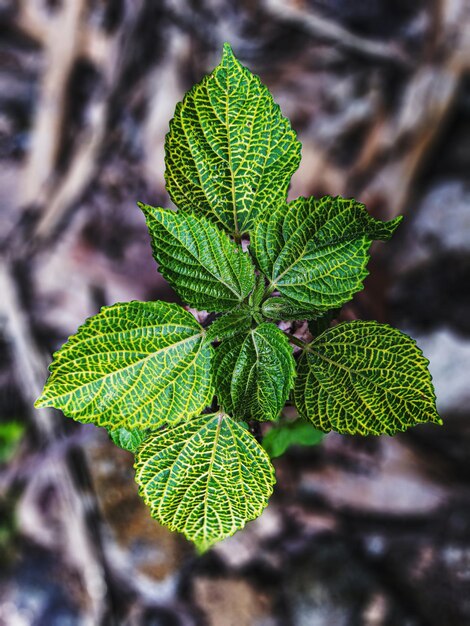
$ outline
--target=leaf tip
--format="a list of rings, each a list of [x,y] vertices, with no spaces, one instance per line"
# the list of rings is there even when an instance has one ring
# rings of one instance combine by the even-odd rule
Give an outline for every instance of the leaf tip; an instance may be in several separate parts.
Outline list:
[[[229,42],[224,42],[223,47],[223,52],[222,59],[229,58],[234,58],[235,56],[233,52],[233,50]]]
[[[145,203],[139,201],[138,200],[137,205],[142,212],[143,212],[146,217],[149,212],[149,210],[151,207]]]
[[[43,408],[51,406],[50,401],[44,393],[42,393],[37,399],[34,403],[34,408],[39,409],[39,408]]]
[[[391,238],[395,233],[397,229],[400,225],[404,218],[404,217],[405,216],[401,215],[393,219],[386,222],[385,223],[385,224],[387,228],[387,235],[386,240]]]

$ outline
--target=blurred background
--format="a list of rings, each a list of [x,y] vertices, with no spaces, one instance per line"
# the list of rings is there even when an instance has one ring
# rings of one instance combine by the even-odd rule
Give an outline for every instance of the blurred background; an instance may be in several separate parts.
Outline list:
[[[0,624],[4,626],[196,625],[206,626],[464,626],[470,624],[470,15],[469,0],[82,0],[1,0],[0,5],[0,530]],[[393,438],[358,438],[329,434],[319,447],[292,449],[276,463],[278,485],[264,516],[199,558],[187,541],[152,522],[133,481],[132,456],[111,444],[103,430],[78,424],[54,411],[31,408],[44,383],[51,352],[103,305],[134,299],[176,299],[155,269],[144,221],[135,201],[171,206],[164,188],[164,137],[175,106],[187,89],[218,63],[223,42],[230,42],[237,56],[267,84],[304,144],[302,163],[293,180],[289,196],[327,194],[354,196],[383,220],[403,213],[406,218],[392,243],[375,245],[366,287],[341,315],[391,323],[415,337],[430,361],[444,427],[422,426]]]

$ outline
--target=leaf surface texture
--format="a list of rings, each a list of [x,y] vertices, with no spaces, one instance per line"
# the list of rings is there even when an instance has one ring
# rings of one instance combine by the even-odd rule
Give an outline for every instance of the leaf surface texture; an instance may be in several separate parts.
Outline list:
[[[134,428],[132,431],[122,427],[115,429],[109,429],[108,433],[112,441],[118,446],[127,451],[134,453],[151,431],[148,429],[140,429]]]
[[[428,362],[412,338],[385,324],[357,321],[339,324],[329,329],[316,339],[303,354],[298,364],[298,372],[294,392],[294,399],[300,415],[310,420],[316,428],[325,431],[335,430],[340,433],[365,435],[394,434],[417,424],[427,422],[442,423],[436,411],[435,397],[430,374],[427,368]]]
[[[139,302],[135,301],[102,308],[100,313],[88,319],[55,355],[43,393],[36,403],[37,407],[51,406],[61,410],[67,415],[83,422],[90,422],[107,427],[144,428],[175,420],[198,413],[210,403],[213,393],[210,363],[213,349],[204,337],[204,331],[191,314],[178,305],[164,302]]]
[[[269,278],[272,290],[276,290],[292,301],[309,306],[319,314],[333,308],[337,308],[351,299],[354,294],[362,288],[362,283],[367,274],[368,250],[373,239],[389,240],[401,220],[401,216],[389,222],[381,222],[370,216],[363,205],[352,199],[327,196],[320,199],[302,197],[286,205],[282,205],[257,224],[251,240],[252,251],[262,272]]]
[[[295,373],[295,363],[290,345],[284,333],[272,323],[263,323],[244,334],[238,334],[232,338],[222,342],[215,352],[214,365],[214,381],[218,400],[225,410],[235,417],[262,420],[275,420],[285,403],[292,387]]]
[[[275,481],[274,470],[266,452],[244,426],[223,414],[201,416],[161,431],[148,439],[138,451],[136,458],[136,480],[140,487],[140,491],[154,518],[171,529],[181,532],[203,552],[213,544],[243,528],[246,522],[259,516],[266,505]]]
[[[198,309],[219,312],[228,311],[236,307],[248,296],[255,286],[254,267],[250,257],[222,231],[206,218],[184,213],[144,205],[140,205],[146,217],[155,258],[160,265],[159,269],[161,273],[185,302]]]
[[[241,308],[228,313],[219,318],[212,323],[207,330],[206,337],[210,340],[220,340],[230,338],[240,333],[244,333],[248,332],[252,324],[252,316],[248,308]]]
[[[300,144],[287,119],[283,117],[267,88],[246,68],[234,56],[229,45],[225,44],[221,63],[207,76],[190,90],[177,106],[165,143],[166,181],[171,198],[179,209],[199,212],[215,220],[230,233],[237,235],[245,233],[252,228],[257,218],[265,212],[268,206],[285,200],[290,179],[300,162]]]

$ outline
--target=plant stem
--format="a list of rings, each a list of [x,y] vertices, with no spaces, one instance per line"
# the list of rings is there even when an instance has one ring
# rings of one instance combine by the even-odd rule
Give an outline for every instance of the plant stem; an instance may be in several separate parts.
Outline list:
[[[285,333],[289,340],[289,342],[299,347],[303,350],[307,350],[309,344],[303,341],[292,334],[287,332],[285,332]]]
[[[266,288],[264,293],[263,296],[263,300],[264,300],[270,296],[275,290],[275,284],[274,286],[271,282]]]

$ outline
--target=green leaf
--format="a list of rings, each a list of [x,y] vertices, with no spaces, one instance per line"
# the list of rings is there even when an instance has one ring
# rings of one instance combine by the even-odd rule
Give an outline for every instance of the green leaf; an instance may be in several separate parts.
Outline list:
[[[283,117],[267,88],[246,68],[237,61],[229,45],[225,44],[221,64],[187,93],[183,101],[178,104],[166,140],[166,184],[171,198],[180,209],[199,212],[215,220],[229,232],[238,235],[248,232],[268,207],[285,200],[290,179],[299,164],[301,146],[287,119]]]
[[[274,471],[267,454],[252,435],[243,426],[222,413],[212,415],[204,415],[184,424],[162,430],[148,439],[138,451],[136,458],[136,480],[140,488],[139,492],[149,507],[154,518],[171,529],[184,533],[187,539],[193,541],[201,552],[244,527],[246,522],[259,516],[266,505],[275,483]]]
[[[155,258],[160,265],[159,270],[185,302],[200,310],[221,312],[233,309],[249,296],[255,285],[254,267],[249,256],[222,231],[206,218],[184,213],[139,204],[144,213],[152,239],[152,245]]]
[[[371,217],[363,205],[352,199],[326,196],[318,200],[314,198],[300,198],[287,205],[282,205],[264,220],[259,222],[251,238],[251,248],[261,270],[270,280],[270,290],[277,290],[284,296],[303,305],[308,305],[319,313],[338,307],[351,299],[355,292],[362,289],[362,283],[367,274],[366,266],[369,258],[368,250],[373,239],[387,240],[392,236],[402,217],[388,222],[381,222]]]
[[[23,437],[25,429],[24,424],[13,420],[0,423],[0,464],[8,462],[14,455],[22,437]]]
[[[305,320],[316,319],[319,314],[316,310],[312,310],[311,306],[291,300],[282,296],[277,297],[271,297],[264,301],[262,307],[262,313],[265,318],[278,321]]]
[[[144,428],[189,417],[199,412],[211,402],[213,394],[210,363],[213,350],[209,342],[205,340],[203,330],[191,314],[177,305],[164,302],[139,302],[135,301],[102,308],[100,313],[88,319],[55,355],[50,370],[50,376],[40,397],[36,402],[35,407],[51,406],[63,411],[65,415],[84,422],[90,422],[106,427]]]
[[[241,308],[226,314],[214,321],[209,327],[206,332],[206,339],[213,341],[227,339],[241,333],[245,333],[251,328],[252,322],[252,316],[248,308]]]
[[[276,425],[263,437],[262,444],[265,449],[271,458],[275,458],[283,455],[288,448],[294,445],[310,446],[319,444],[325,436],[325,433],[314,428],[311,423],[297,419],[297,420]]]
[[[340,324],[328,330],[310,344],[298,363],[298,372],[294,392],[294,399],[300,415],[310,420],[316,428],[325,431],[334,430],[341,433],[366,435],[395,434],[419,423],[431,422],[442,423],[436,411],[434,391],[430,374],[427,368],[428,362],[412,339],[394,328],[374,322],[355,321]]]
[[[272,323],[263,323],[245,334],[238,334],[232,338],[224,341],[216,350],[213,365],[216,394],[221,405],[227,412],[238,418],[262,420],[276,420],[285,403],[292,387],[295,373],[295,362],[288,340],[282,331]]]
[[[265,293],[266,285],[264,277],[260,274],[256,279],[256,284],[254,289],[249,298],[249,305],[253,311],[258,311],[261,304]]]
[[[112,441],[119,447],[132,453],[135,453],[137,449],[151,432],[149,429],[136,429],[130,430],[122,427],[117,429],[109,429],[108,433]]]

